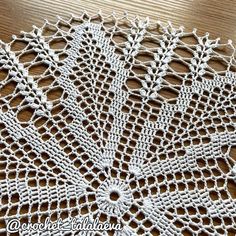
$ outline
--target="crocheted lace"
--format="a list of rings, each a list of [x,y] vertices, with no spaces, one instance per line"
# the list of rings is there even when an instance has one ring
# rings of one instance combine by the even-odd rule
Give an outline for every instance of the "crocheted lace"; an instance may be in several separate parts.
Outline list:
[[[23,222],[43,222],[48,215],[53,222],[60,218],[66,222],[71,217],[82,219],[88,216],[91,221],[96,218],[101,222],[120,223],[123,231],[99,232],[81,232],[77,235],[114,235],[118,236],[155,235],[171,236],[180,235],[230,235],[236,232],[236,182],[235,147],[236,143],[235,116],[236,98],[235,49],[231,41],[222,44],[219,39],[213,40],[209,39],[209,35],[199,36],[196,30],[186,33],[182,27],[176,29],[169,23],[151,22],[147,19],[131,18],[126,14],[119,16],[113,15],[105,16],[99,13],[92,17],[84,13],[79,16],[71,16],[68,20],[58,17],[56,24],[46,21],[41,28],[34,27],[30,33],[23,32],[9,43],[0,43],[0,206],[1,232],[6,232],[6,225],[9,220],[16,218]],[[68,235],[68,232],[33,232],[20,230],[20,235]],[[73,235],[77,232],[69,232]]]

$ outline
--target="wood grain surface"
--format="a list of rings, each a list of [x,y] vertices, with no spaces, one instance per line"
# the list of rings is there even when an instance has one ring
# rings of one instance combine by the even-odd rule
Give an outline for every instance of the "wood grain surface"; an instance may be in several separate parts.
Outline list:
[[[20,30],[28,31],[32,29],[32,24],[40,27],[43,23],[43,19],[53,20],[57,14],[66,18],[71,13],[77,14],[86,9],[90,13],[95,13],[100,9],[105,13],[110,13],[114,11],[121,14],[125,11],[128,11],[130,15],[149,16],[152,20],[171,21],[175,26],[184,25],[187,30],[191,30],[193,28],[197,28],[200,33],[209,32],[213,38],[216,37],[220,37],[224,40],[232,39],[235,43],[236,39],[236,2],[233,0],[226,0],[222,1],[218,0],[178,0],[180,1],[172,0],[145,1],[135,0],[123,1],[99,0],[100,1],[89,0],[85,1],[73,0],[64,1],[60,0],[49,1],[51,0],[30,0],[0,0],[0,39],[6,42],[10,40],[12,34],[18,34]]]
[[[0,0],[0,39],[5,42],[9,42],[13,34],[19,34],[20,30],[27,31],[31,31],[33,25],[40,27],[46,18],[50,21],[54,21],[56,14],[66,18],[72,13],[75,14],[79,14],[84,10],[88,11],[88,13],[94,14],[100,9],[105,14],[110,14],[113,10],[119,15],[126,11],[132,16],[138,15],[142,17],[149,16],[151,20],[171,21],[175,26],[184,25],[187,31],[191,31],[194,27],[198,29],[198,33],[203,34],[208,31],[213,39],[214,38],[220,37],[224,43],[229,39],[232,39],[235,45],[236,39],[236,1],[232,0],[226,0],[222,1],[218,0],[177,0],[141,1],[137,0],[121,1],[114,1],[108,0],[100,1],[89,0],[85,1],[71,0],[66,1],[58,0],[51,1],[47,0]],[[236,157],[236,147],[232,151],[231,155]],[[233,185],[230,191],[236,194],[236,190]],[[185,235],[191,235],[186,233]],[[231,235],[235,235],[233,232]]]

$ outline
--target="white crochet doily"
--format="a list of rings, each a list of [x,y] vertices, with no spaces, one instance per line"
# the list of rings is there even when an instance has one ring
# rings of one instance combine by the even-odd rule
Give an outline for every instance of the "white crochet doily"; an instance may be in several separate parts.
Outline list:
[[[53,222],[60,218],[66,221],[71,217],[82,219],[89,215],[91,221],[96,218],[101,222],[120,223],[123,231],[99,232],[81,232],[76,235],[114,235],[118,236],[155,235],[169,236],[184,235],[236,235],[236,170],[235,159],[236,133],[235,129],[236,115],[236,72],[235,49],[231,41],[222,45],[219,39],[213,40],[209,39],[209,35],[199,36],[196,30],[186,33],[182,27],[174,29],[170,23],[151,22],[147,19],[129,18],[127,14],[104,16],[99,13],[91,17],[84,13],[66,20],[59,17],[56,23],[45,22],[41,28],[34,27],[30,33],[23,32],[9,43],[0,42],[0,219],[2,235],[8,235],[5,230],[10,219],[18,219],[22,222],[43,222],[48,215]],[[20,235],[75,235],[77,232],[30,232],[26,230],[20,230]]]

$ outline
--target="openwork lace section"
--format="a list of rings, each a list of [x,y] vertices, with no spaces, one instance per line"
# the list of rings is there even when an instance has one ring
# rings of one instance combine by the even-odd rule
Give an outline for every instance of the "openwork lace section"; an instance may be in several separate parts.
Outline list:
[[[113,15],[105,16],[99,13],[93,17],[84,13],[79,16],[72,16],[68,19],[57,18],[56,23],[45,22],[41,28],[34,27],[30,33],[23,32],[9,43],[0,42],[0,219],[1,228],[0,232],[4,233],[7,222],[15,217],[22,222],[43,222],[48,215],[52,221],[62,218],[65,222],[71,217],[82,219],[88,216],[92,219],[98,218],[100,222],[121,223],[123,231],[99,232],[90,232],[90,235],[114,235],[118,236],[153,235],[171,236],[176,235],[234,235],[236,231],[236,126],[236,98],[235,49],[231,41],[221,44],[220,39],[212,40],[208,34],[199,37],[196,30],[185,33],[183,27],[175,28],[169,23],[151,22],[147,19],[130,19],[127,14],[120,16]],[[20,235],[66,235],[68,232],[34,232],[20,231]],[[81,231],[78,235],[88,235]],[[69,232],[73,236],[76,232]]]

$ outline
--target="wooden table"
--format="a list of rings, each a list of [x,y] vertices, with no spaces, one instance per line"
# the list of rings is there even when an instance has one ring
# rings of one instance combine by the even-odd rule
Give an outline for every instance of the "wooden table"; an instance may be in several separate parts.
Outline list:
[[[151,20],[171,21],[175,26],[184,25],[187,31],[191,31],[193,28],[197,28],[199,33],[203,34],[208,31],[213,39],[219,37],[226,42],[229,38],[236,42],[236,1],[230,0],[226,0],[222,1],[218,0],[181,0],[177,1],[175,0],[143,1],[137,0],[121,1],[101,0],[97,1],[91,0],[84,1],[72,0],[65,1],[59,0],[49,1],[51,0],[0,0],[0,39],[6,42],[10,42],[12,33],[18,35],[21,30],[26,31],[31,31],[33,25],[40,27],[43,23],[44,19],[48,19],[50,21],[54,21],[57,14],[63,17],[69,17],[69,13],[78,14],[84,10],[86,10],[90,13],[96,13],[100,8],[104,14],[110,14],[113,10],[118,14],[122,14],[125,10],[132,16],[137,15],[144,17],[149,16]],[[232,153],[236,158],[236,149]],[[235,186],[232,186],[231,191],[236,191],[232,189]]]
[[[113,10],[118,13],[122,13],[127,10],[131,15],[148,16],[153,20],[170,21],[177,26],[184,25],[188,31],[196,27],[200,33],[209,32],[213,38],[216,37],[220,37],[224,40],[232,39],[235,43],[236,39],[236,2],[233,0],[226,0],[222,1],[218,0],[212,0],[208,1],[204,0],[160,0],[156,1],[152,0],[145,1],[135,0],[123,1],[100,0],[96,1],[92,0],[83,1],[73,0],[64,1],[60,0],[56,0],[52,1],[48,0],[30,0],[0,0],[0,39],[6,42],[9,41],[12,34],[18,34],[20,30],[28,31],[32,29],[32,24],[40,27],[43,23],[43,19],[54,20],[56,15],[59,15],[63,17],[68,17],[70,13],[77,14],[83,10],[86,10],[90,13],[94,13],[100,9],[105,13],[111,13]]]

